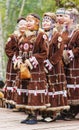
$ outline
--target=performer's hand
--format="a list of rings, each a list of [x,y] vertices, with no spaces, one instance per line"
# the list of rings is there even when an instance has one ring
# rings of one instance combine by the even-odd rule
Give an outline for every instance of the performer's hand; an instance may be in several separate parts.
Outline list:
[[[70,60],[68,55],[68,51],[67,50],[63,50],[63,60],[66,65],[70,63]]]
[[[29,59],[26,59],[25,62],[26,66],[28,66],[32,71],[33,67]]]
[[[14,69],[19,69],[20,67],[21,62],[22,64],[22,59],[19,55],[13,62],[14,66]]]

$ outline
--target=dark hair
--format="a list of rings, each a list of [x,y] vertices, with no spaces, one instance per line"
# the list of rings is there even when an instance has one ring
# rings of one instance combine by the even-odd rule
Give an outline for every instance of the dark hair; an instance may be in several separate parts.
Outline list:
[[[18,18],[17,22],[18,24],[21,20],[25,20],[25,21],[27,20],[23,17],[19,18]]]
[[[33,13],[29,14],[31,15],[39,20],[40,20],[40,16],[37,14]]]
[[[4,86],[5,85],[3,80],[0,80],[0,88],[3,88]]]

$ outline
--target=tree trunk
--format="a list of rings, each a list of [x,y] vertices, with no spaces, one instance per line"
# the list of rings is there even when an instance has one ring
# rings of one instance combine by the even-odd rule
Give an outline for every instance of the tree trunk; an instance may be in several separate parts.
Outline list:
[[[6,69],[5,58],[4,53],[5,55],[4,50],[4,44],[3,35],[2,31],[3,33],[2,24],[2,18],[0,14],[0,78],[5,79],[5,73]]]
[[[19,13],[19,17],[21,17],[24,7],[25,3],[26,0],[23,0],[22,3],[21,8]]]
[[[56,6],[58,6],[59,8],[61,1],[62,0],[55,0],[56,2]]]

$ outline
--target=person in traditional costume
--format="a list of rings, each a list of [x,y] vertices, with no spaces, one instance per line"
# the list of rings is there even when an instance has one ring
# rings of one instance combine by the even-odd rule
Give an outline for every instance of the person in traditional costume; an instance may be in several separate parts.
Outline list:
[[[49,100],[49,101],[51,105],[51,106],[46,109],[45,116],[46,116],[44,120],[47,121],[51,121],[56,120],[56,111],[60,111],[59,112],[64,109],[69,109],[68,102],[67,104],[67,99],[66,82],[66,78],[65,76],[63,63],[62,58],[63,51],[64,47],[63,40],[61,35],[57,30],[55,26],[56,26],[56,16],[55,14],[51,12],[46,12],[48,13],[44,13],[42,23],[42,27],[47,35],[48,37],[48,56],[46,60],[44,62],[47,74],[46,73],[47,77],[48,90]],[[46,113],[47,111],[47,115]]]
[[[78,41],[79,29],[76,27],[78,27],[77,24],[77,20],[78,12],[73,9],[68,9],[65,13],[65,33],[67,33],[63,36],[65,36],[65,40],[64,45],[65,43],[63,54],[63,58],[65,65],[65,72],[67,81],[68,97],[68,103],[70,106],[70,110],[65,113],[63,112],[65,116],[66,116],[71,119],[74,119],[77,114],[78,114],[79,110],[79,83],[78,74],[79,76],[78,69],[79,69],[78,64],[79,61],[78,58],[79,60],[78,56],[79,50]]]
[[[14,69],[14,60],[17,59],[16,61],[20,63],[21,61],[20,57],[18,57],[16,58],[17,53],[18,49],[18,41],[19,37],[21,37],[26,29],[26,20],[25,18],[21,18],[18,22],[19,22],[21,23],[17,26],[19,26],[19,30],[18,33],[15,33],[15,30],[13,34],[11,34],[7,41],[6,45],[5,46],[5,52],[8,58],[6,72],[6,80],[5,85],[3,89],[4,93],[4,96],[6,100],[6,102],[10,108],[15,107],[15,102],[13,100],[13,93],[15,90],[14,86],[15,80],[15,78],[17,74],[17,69]]]
[[[21,123],[30,124],[36,124],[38,121],[37,116],[39,111],[43,109],[46,109],[46,104],[47,106],[45,99],[47,93],[46,90],[47,90],[46,77],[44,69],[44,60],[46,59],[48,51],[47,53],[47,46],[46,42],[47,36],[41,31],[39,31],[40,21],[40,19],[38,15],[36,14],[28,14],[26,18],[27,26],[26,38],[22,41],[20,41],[19,46],[20,44],[20,49],[22,49],[24,54],[24,51],[26,54],[25,63],[27,66],[27,59],[28,59],[32,66],[32,69],[30,70],[31,74],[31,79],[29,80],[29,84],[27,85],[28,97],[27,103],[26,106],[26,110],[28,111],[28,115],[26,119],[21,121]]]
[[[56,22],[56,27],[59,33],[60,32],[61,33],[63,29],[64,21],[65,9],[66,8],[58,8],[55,13],[57,18],[57,22],[56,20],[57,24]]]
[[[25,111],[25,106],[23,105],[27,104],[27,87],[28,81],[30,77],[25,78],[27,77],[25,77],[25,72],[23,71],[28,71],[26,72],[27,74],[30,68],[27,67],[24,63],[25,63],[25,59],[27,56],[27,55],[23,48],[23,41],[26,37],[26,21],[25,17],[23,20],[23,18],[19,18],[17,21],[18,26],[16,31],[14,31],[14,34],[19,37],[18,38],[17,44],[18,46],[17,50],[17,54],[15,54],[12,60],[13,60],[14,68],[16,71],[17,69],[17,74],[13,85],[13,89],[14,91],[12,93],[13,101],[15,102],[16,106],[16,108],[12,110],[15,111],[19,111],[17,110],[21,111]],[[21,41],[21,45],[20,43]],[[26,49],[26,46],[25,47]]]

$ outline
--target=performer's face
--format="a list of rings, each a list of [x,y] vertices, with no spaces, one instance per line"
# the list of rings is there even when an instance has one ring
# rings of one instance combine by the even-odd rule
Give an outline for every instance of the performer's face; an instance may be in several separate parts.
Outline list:
[[[35,27],[37,23],[34,17],[30,15],[29,16],[28,15],[26,19],[27,25],[27,29],[32,31],[35,30]]]
[[[26,21],[24,20],[20,20],[18,24],[19,30],[22,34],[23,33],[26,31]]]
[[[64,23],[69,24],[71,20],[69,15],[67,14],[65,14],[64,19]]]
[[[53,27],[51,26],[54,25],[54,23],[52,23],[52,19],[49,17],[45,16],[42,21],[42,28],[46,31],[47,30],[49,30]]]
[[[64,15],[62,14],[58,14],[56,15],[57,17],[57,21],[59,24],[63,24],[64,22]]]

